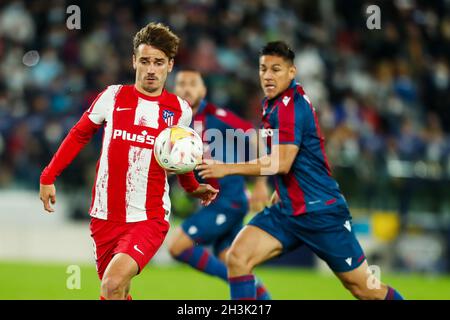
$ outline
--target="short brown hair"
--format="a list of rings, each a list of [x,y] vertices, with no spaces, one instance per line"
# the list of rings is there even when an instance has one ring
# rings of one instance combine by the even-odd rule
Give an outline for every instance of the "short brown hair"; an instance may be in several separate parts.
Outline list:
[[[140,30],[136,34],[133,41],[134,52],[136,53],[138,47],[142,44],[150,45],[164,52],[169,58],[169,59],[173,59],[177,53],[180,41],[179,37],[172,32],[168,27],[161,23],[157,23],[151,22]]]

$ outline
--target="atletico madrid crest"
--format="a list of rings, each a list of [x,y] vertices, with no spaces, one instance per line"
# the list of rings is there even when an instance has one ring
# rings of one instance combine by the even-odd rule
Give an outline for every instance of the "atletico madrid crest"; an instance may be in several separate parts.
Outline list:
[[[164,121],[168,126],[172,126],[173,124],[174,112],[167,110],[163,110],[162,116]]]

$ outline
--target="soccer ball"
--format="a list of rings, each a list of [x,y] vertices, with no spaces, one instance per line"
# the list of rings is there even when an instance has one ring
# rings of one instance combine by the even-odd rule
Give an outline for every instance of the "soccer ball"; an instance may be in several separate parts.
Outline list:
[[[188,127],[180,125],[176,125],[163,129],[155,140],[154,149],[155,157],[159,165],[166,170],[179,174],[186,173],[194,170],[196,166],[202,162],[203,148],[202,138],[192,129]]]

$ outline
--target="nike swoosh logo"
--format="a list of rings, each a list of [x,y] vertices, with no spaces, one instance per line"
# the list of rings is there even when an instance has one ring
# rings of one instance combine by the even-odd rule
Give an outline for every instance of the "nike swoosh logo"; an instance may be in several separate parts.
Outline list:
[[[116,111],[122,111],[127,110],[131,110],[131,108],[122,108],[118,107],[117,109],[116,107]]]
[[[136,244],[133,248],[138,252],[142,254],[143,255],[145,255],[138,247]]]

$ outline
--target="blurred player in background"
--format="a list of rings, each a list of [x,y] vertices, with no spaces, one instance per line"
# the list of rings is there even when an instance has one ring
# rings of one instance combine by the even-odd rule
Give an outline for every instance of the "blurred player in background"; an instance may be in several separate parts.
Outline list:
[[[227,264],[231,295],[231,299],[256,299],[255,279],[252,273],[253,268],[267,260],[305,244],[322,259],[326,262],[347,289],[358,299],[391,299],[402,300],[401,296],[396,290],[381,283],[371,274],[363,251],[355,236],[351,223],[352,219],[345,198],[341,193],[337,182],[332,178],[324,148],[324,140],[321,134],[315,110],[300,85],[295,82],[296,68],[293,62],[295,55],[286,43],[279,41],[268,43],[260,52],[259,69],[260,83],[265,95],[262,112],[262,131],[271,136],[270,155],[260,158],[258,162],[252,163],[222,164],[212,162],[198,166],[201,178],[220,178],[230,175],[273,175],[276,191],[276,203],[256,215],[235,239],[227,255]]]
[[[170,202],[167,174],[156,162],[152,153],[154,140],[159,133],[171,123],[189,126],[192,118],[192,111],[187,102],[165,90],[165,84],[168,73],[172,70],[180,39],[165,26],[161,24],[150,23],[134,36],[133,66],[136,71],[135,85],[111,85],[100,94],[69,133],[49,164],[42,173],[40,181],[40,197],[47,212],[54,212],[49,203],[56,203],[54,180],[74,158],[100,127],[104,127],[102,151],[97,166],[97,173],[92,193],[92,201],[90,209],[91,221],[90,227],[95,249],[97,270],[101,283],[101,299],[131,299],[129,292],[131,279],[141,271],[161,246],[169,228]],[[198,183],[193,172],[177,176],[184,189],[193,196],[202,199],[203,204],[208,205],[215,197],[218,191],[209,185]]]
[[[233,240],[243,226],[243,220],[249,209],[244,177],[240,176],[232,176],[219,179],[209,179],[205,182],[222,191],[210,206],[203,208],[185,220],[181,226],[176,229],[169,246],[169,253],[177,260],[187,264],[200,271],[220,278],[227,282],[227,271],[225,263],[225,256]],[[219,153],[225,158],[231,154],[231,158],[238,157],[244,157],[245,150],[236,150],[240,154],[236,154],[232,139],[227,139],[226,130],[231,130],[239,137],[238,129],[242,129],[242,133],[249,129],[253,129],[253,125],[237,116],[229,110],[217,106],[205,100],[207,90],[200,72],[189,69],[183,69],[176,74],[174,93],[190,102],[193,112],[193,127],[205,141],[205,131],[209,129],[219,130],[223,139],[223,145],[220,150],[214,150],[217,157]],[[268,197],[268,190],[266,184],[265,177],[260,177],[255,182],[255,186],[252,194],[253,200],[265,202]],[[270,299],[269,293],[258,279],[256,285],[256,298],[262,300]],[[206,249],[206,245],[212,245],[213,255]],[[206,153],[211,152],[206,145]],[[241,138],[246,137],[242,134]]]

